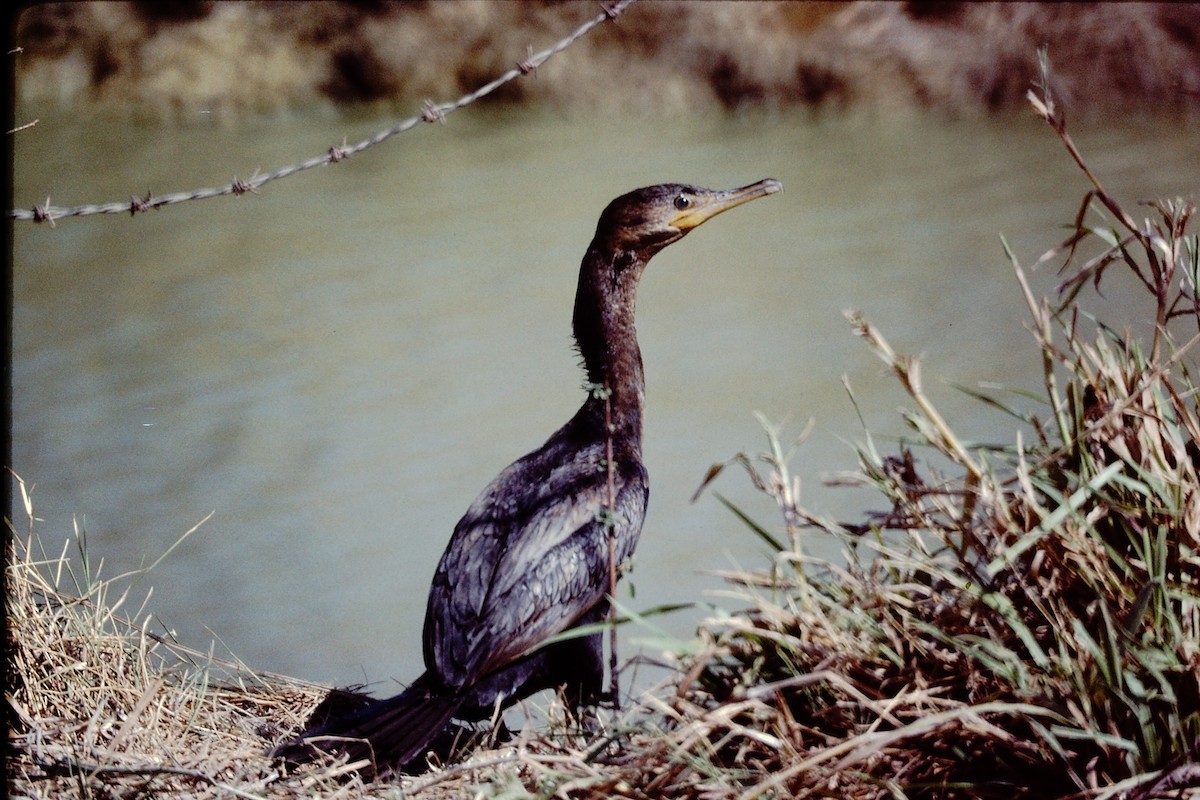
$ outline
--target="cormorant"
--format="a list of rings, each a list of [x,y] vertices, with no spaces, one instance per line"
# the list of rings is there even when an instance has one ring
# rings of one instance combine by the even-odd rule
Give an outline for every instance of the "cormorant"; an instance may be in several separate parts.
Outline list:
[[[309,761],[322,753],[346,753],[352,761],[367,759],[366,774],[395,771],[423,756],[431,741],[451,725],[451,719],[479,720],[541,689],[565,685],[572,703],[582,707],[601,700],[604,671],[600,633],[571,638],[538,648],[548,638],[573,627],[603,620],[607,612],[610,577],[609,525],[615,537],[615,564],[631,557],[642,526],[648,495],[647,474],[642,462],[643,366],[634,325],[636,288],[650,257],[718,213],[783,188],[777,180],[767,179],[735,190],[716,191],[678,183],[645,187],[616,198],[605,208],[580,268],[572,329],[587,377],[588,396],[576,414],[541,447],[508,466],[477,497],[460,520],[436,570],[428,600],[423,639],[426,670],[406,691],[309,730],[275,750],[274,756],[293,762]]]

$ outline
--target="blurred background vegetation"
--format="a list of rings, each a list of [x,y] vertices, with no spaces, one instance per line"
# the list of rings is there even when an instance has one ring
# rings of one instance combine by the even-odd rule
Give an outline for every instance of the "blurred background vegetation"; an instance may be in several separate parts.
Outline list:
[[[1003,110],[1019,103],[1037,72],[1037,49],[1047,46],[1054,62],[1058,96],[1075,115],[1129,107],[1159,111],[1200,107],[1200,6],[1186,3],[1083,4],[911,2],[899,3],[711,2],[648,2],[632,6],[616,26],[569,49],[554,70],[506,86],[492,102],[536,102],[564,108],[629,107],[690,112],[706,108],[894,106],[982,112]],[[513,65],[505,59],[562,36],[601,8],[596,2],[300,2],[225,3],[202,2],[50,3],[27,9],[16,22],[18,99],[80,110],[88,106],[184,120],[199,110],[225,117],[326,104],[406,102],[446,98],[468,91]]]

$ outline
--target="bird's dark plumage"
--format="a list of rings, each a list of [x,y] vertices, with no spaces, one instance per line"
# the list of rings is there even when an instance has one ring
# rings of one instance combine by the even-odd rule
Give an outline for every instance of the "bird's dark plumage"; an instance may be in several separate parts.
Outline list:
[[[594,704],[601,696],[604,673],[600,634],[581,636],[538,648],[546,639],[578,625],[604,619],[609,587],[609,527],[614,526],[617,564],[631,557],[640,532],[648,498],[648,480],[642,461],[643,373],[634,323],[637,284],[651,256],[719,212],[781,189],[779,182],[769,179],[736,190],[715,191],[677,183],[642,188],[613,200],[605,209],[581,266],[573,320],[574,335],[587,377],[589,393],[579,412],[539,448],[507,467],[483,490],[458,523],[432,580],[424,628],[425,672],[401,695],[377,702],[308,731],[274,751],[277,757],[297,763],[328,753],[347,754],[351,761],[367,760],[366,773],[401,769],[422,757],[428,745],[455,719],[478,720],[540,689],[564,684],[578,705]]]

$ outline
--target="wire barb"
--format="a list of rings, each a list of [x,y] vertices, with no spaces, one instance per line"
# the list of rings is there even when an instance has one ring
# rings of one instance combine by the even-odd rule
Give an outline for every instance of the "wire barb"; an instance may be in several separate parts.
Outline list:
[[[527,49],[527,55],[526,59],[521,60],[516,63],[517,68],[523,76],[535,73],[538,65],[534,60],[534,56],[531,44]]]
[[[130,199],[130,215],[134,217],[137,213],[146,211],[154,208],[152,193],[148,190],[144,198],[139,198],[133,195]]]
[[[35,205],[32,211],[32,217],[33,221],[39,223],[44,222],[48,222],[51,228],[55,228],[54,216],[50,202],[50,197],[47,196],[45,203],[41,205]]]
[[[240,196],[247,193],[258,193],[257,187],[252,178],[248,181],[242,181],[235,176],[230,186],[231,192],[236,196]]]
[[[335,145],[331,146],[327,151],[328,159],[327,163],[338,163],[348,158],[352,155],[352,151],[348,147],[344,137],[341,146]]]
[[[421,120],[427,123],[432,123],[437,122],[445,125],[445,111],[431,100],[427,99],[423,102]]]

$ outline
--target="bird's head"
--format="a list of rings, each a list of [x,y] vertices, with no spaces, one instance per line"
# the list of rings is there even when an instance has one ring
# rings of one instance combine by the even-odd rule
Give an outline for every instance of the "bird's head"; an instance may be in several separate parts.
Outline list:
[[[607,251],[637,253],[645,260],[662,248],[676,241],[701,224],[724,211],[749,201],[782,190],[782,184],[774,179],[766,179],[740,188],[727,190],[712,190],[685,184],[662,184],[638,189],[615,199],[605,209],[598,224],[594,244]]]

